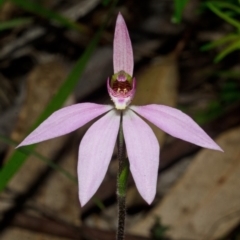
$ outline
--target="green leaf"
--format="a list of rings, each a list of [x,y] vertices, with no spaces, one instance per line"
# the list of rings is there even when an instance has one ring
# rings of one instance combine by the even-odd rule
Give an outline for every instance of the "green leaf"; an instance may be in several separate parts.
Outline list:
[[[30,151],[26,149],[22,148],[21,148],[18,150],[27,156],[32,155],[36,157],[44,162],[55,170],[61,173],[66,177],[72,181],[75,181],[73,182],[77,183],[77,179],[67,171],[61,167],[50,160],[39,153],[35,151]],[[1,141],[11,146],[16,147],[18,145],[17,142],[14,141],[4,136],[0,135],[0,141]]]
[[[106,25],[117,2],[117,0],[112,3],[109,13],[106,18],[106,20],[101,26],[92,39],[82,55],[77,62],[69,75],[56,94],[40,116],[33,126],[32,129],[36,127],[54,111],[61,107],[75,87],[79,80],[80,75],[82,74],[85,67],[91,55],[95,49],[99,41],[103,31]],[[35,147],[35,145],[30,145],[32,146],[22,147],[22,151],[16,150],[3,167],[0,172],[0,192],[5,188],[10,180],[14,175],[21,167],[26,160],[28,155]],[[25,154],[22,152],[25,151]]]
[[[15,27],[27,25],[31,23],[32,21],[32,19],[30,18],[15,18],[17,19],[13,19],[8,21],[0,22],[0,31],[2,31],[8,29],[15,28]]]
[[[76,23],[69,19],[65,17],[58,13],[48,9],[39,4],[34,1],[24,0],[12,0],[12,2],[18,6],[26,11],[28,11],[50,20],[54,20],[62,25],[62,26],[82,32],[86,32],[88,31],[86,27],[78,23]]]
[[[235,27],[239,29],[240,29],[240,22],[232,18],[222,11],[217,7],[216,8],[216,4],[211,3],[213,2],[210,2],[206,3],[206,6],[217,15],[224,20]]]
[[[225,57],[232,52],[236,50],[239,50],[240,48],[240,40],[234,42],[229,46],[227,47],[222,51],[218,54],[214,60],[215,63],[217,63],[223,59]]]
[[[175,23],[180,23],[182,19],[182,14],[184,9],[186,5],[189,1],[190,0],[174,0],[174,14],[172,18],[172,21]]]
[[[240,7],[237,6],[237,5],[229,3],[229,2],[218,1],[214,3],[216,5],[221,8],[226,8],[231,10],[239,14],[240,14]]]
[[[210,43],[206,44],[199,49],[202,51],[206,51],[216,47],[224,44],[230,41],[235,41],[233,40],[239,39],[240,41],[240,35],[235,34],[231,34],[226,36],[225,36],[217,40]]]

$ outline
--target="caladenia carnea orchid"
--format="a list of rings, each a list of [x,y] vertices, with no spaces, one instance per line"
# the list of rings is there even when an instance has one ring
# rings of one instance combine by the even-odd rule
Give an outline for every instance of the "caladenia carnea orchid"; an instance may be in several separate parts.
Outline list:
[[[131,106],[130,103],[134,96],[136,88],[136,81],[133,77],[133,68],[134,64],[132,47],[127,28],[124,19],[119,13],[116,23],[114,39],[114,50],[113,57],[114,75],[106,81],[109,94],[115,106],[90,103],[83,103],[77,104],[63,108],[55,112],[36,129],[22,141],[18,147],[35,143],[54,138],[71,132],[79,128],[93,119],[101,115],[104,115],[90,127],[84,136],[79,146],[78,167],[79,197],[81,205],[84,206],[95,193],[99,187],[104,178],[111,159],[116,141],[118,146],[119,169],[118,180],[119,224],[117,239],[123,239],[125,211],[125,202],[126,186],[129,166],[137,188],[140,194],[147,203],[151,204],[155,196],[158,172],[160,148],[157,139],[152,130],[144,120],[145,119],[151,122],[164,131],[173,136],[206,148],[222,151],[222,150],[189,116],[178,110],[167,106],[154,104],[142,106]]]

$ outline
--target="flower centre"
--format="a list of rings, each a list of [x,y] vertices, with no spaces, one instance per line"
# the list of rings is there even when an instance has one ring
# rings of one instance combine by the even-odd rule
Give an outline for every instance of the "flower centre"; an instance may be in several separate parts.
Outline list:
[[[127,81],[120,81],[116,80],[112,85],[112,88],[115,93],[117,93],[117,95],[126,95],[132,88],[131,84]]]
[[[125,109],[130,103],[135,93],[135,78],[132,78],[130,75],[123,71],[119,71],[119,72],[115,74],[110,78],[112,79],[108,79],[108,91],[111,98],[115,105],[116,109],[121,110]]]

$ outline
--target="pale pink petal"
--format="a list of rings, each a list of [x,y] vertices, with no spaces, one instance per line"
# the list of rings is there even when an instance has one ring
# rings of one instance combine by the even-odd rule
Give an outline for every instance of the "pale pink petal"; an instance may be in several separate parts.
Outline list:
[[[78,171],[79,189],[79,197],[81,206],[85,205],[98,189],[105,176],[112,155],[118,132],[120,123],[120,114],[116,110],[112,110],[91,126],[86,133],[83,138],[80,144],[79,151]]]
[[[150,205],[153,200],[156,193],[156,188],[158,172],[159,160],[159,152],[160,150],[158,141],[151,128],[138,116],[131,110],[124,111],[123,120],[123,130],[127,151],[128,156],[130,164],[130,169],[139,192],[145,201]]]
[[[114,52],[113,56],[114,66],[114,73],[116,73],[123,70],[124,71],[131,76],[132,76],[133,72],[133,66],[134,64],[133,59],[133,55],[132,46],[127,27],[123,18],[121,14],[119,13],[117,18],[115,30],[114,41]]]
[[[18,147],[26,145],[32,144],[57,137],[71,132],[77,129],[87,123],[93,119],[106,112],[113,108],[112,106],[108,105],[103,105],[91,103],[81,103],[77,104],[63,108],[55,112],[42,123],[31,133],[18,145]]]
[[[150,104],[152,105],[140,106],[131,106],[131,109],[138,113],[140,115],[148,120],[164,131],[173,136],[206,148],[222,151],[222,149],[206,134],[198,124],[194,122],[192,118],[185,114],[181,111],[174,108],[162,105]]]

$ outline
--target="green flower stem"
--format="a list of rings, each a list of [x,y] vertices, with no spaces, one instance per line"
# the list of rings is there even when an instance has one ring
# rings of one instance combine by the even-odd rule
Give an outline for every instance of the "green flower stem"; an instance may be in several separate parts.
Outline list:
[[[122,112],[121,115],[121,120],[119,132],[118,137],[118,159],[119,163],[118,176],[117,187],[118,207],[118,227],[116,240],[123,240],[124,238],[125,219],[126,211],[126,194],[127,186],[129,171],[129,162],[126,156],[126,148],[124,140],[122,125]]]

